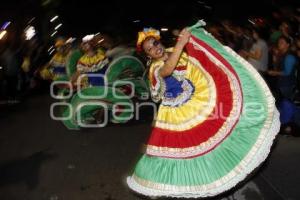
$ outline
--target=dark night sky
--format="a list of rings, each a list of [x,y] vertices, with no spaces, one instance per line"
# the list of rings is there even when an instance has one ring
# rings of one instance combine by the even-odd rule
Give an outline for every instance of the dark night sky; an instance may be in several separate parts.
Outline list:
[[[67,3],[63,3],[59,10],[70,24],[72,23],[72,27],[80,26],[90,28],[91,26],[111,26],[112,24],[121,25],[126,25],[136,19],[140,19],[148,25],[152,26],[171,25],[175,26],[197,20],[193,18],[206,18],[210,16],[221,17],[241,16],[247,13],[259,13],[257,7],[252,2],[250,5],[244,6],[245,3],[241,2],[237,3],[233,1],[224,1],[223,3],[215,1],[207,1],[207,5],[213,8],[210,10],[206,8],[196,0],[174,1],[162,0],[142,1],[147,3],[139,4],[134,1],[125,1],[111,0],[109,1],[100,1],[94,6],[88,1],[84,1],[74,4],[71,6]],[[263,8],[263,12],[267,12],[267,2],[266,5],[260,4],[261,8]],[[265,0],[261,0],[262,3]]]
[[[95,32],[100,29],[119,29],[119,31],[124,31],[136,29],[140,29],[145,26],[151,26],[155,27],[164,26],[180,27],[190,25],[199,19],[215,18],[222,17],[229,17],[236,18],[247,13],[261,14],[255,3],[252,3],[246,7],[243,2],[236,3],[236,1],[230,0],[222,3],[217,1],[206,1],[206,6],[210,6],[212,9],[205,8],[205,6],[196,0],[182,1],[159,0],[146,1],[142,4],[134,1],[109,0],[111,1],[100,1],[96,4],[93,4],[92,1],[82,1],[71,5],[67,2],[63,2],[59,8],[59,12],[64,16],[64,19],[69,26],[68,30],[75,32],[79,30],[84,33],[91,32]],[[261,13],[267,12],[270,1],[267,3],[261,3],[260,5],[263,9]],[[131,23],[137,19],[142,20],[142,23],[138,24]],[[264,2],[266,0],[260,0],[260,2]]]
[[[190,25],[199,19],[211,19],[230,18],[242,22],[246,20],[248,15],[270,15],[273,0],[252,0],[248,1],[240,0],[241,1],[231,0],[222,1],[214,0],[183,0],[179,1],[175,0],[158,0],[144,1],[140,0],[140,4],[136,1],[116,0],[100,0],[96,1],[84,0],[79,1],[61,0],[49,0],[53,3],[45,7],[41,3],[48,0],[10,0],[1,2],[0,11],[0,23],[3,23],[4,19],[12,19],[18,21],[25,21],[33,17],[39,19],[44,18],[45,21],[55,14],[59,14],[64,25],[63,30],[63,34],[81,35],[101,31],[116,31],[120,33],[128,31],[135,31],[145,26],[161,27],[159,26],[178,27]],[[298,2],[295,0],[276,0],[276,2]],[[138,24],[131,22],[139,19],[143,22]],[[287,3],[289,6],[293,3]]]

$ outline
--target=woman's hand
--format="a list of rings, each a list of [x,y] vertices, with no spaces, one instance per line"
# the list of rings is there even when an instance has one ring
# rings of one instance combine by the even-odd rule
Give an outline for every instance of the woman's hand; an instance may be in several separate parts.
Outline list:
[[[187,30],[189,29],[185,28],[180,32],[178,39],[178,43],[177,41],[178,45],[181,45],[179,46],[184,47],[188,42],[191,36],[191,33]]]

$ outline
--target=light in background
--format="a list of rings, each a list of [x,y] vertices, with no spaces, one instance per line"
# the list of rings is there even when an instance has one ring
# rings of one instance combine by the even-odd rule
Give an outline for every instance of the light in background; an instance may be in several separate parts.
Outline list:
[[[1,32],[0,30],[0,40],[5,39],[3,38],[7,35],[7,31],[6,30],[2,30]]]
[[[3,30],[7,29],[7,28],[11,23],[12,22],[8,21],[4,23],[1,28]]]
[[[56,31],[52,33],[51,36],[52,37],[54,37],[57,33],[57,31]]]
[[[58,19],[59,16],[58,15],[54,16],[54,17],[50,19],[50,22],[54,22],[57,18]]]
[[[25,38],[26,40],[30,40],[36,35],[36,31],[34,27],[32,26],[28,26],[25,30]]]
[[[162,33],[163,32],[167,32],[168,30],[168,28],[161,28]]]
[[[58,30],[62,25],[62,23],[58,24],[55,28],[55,30]]]

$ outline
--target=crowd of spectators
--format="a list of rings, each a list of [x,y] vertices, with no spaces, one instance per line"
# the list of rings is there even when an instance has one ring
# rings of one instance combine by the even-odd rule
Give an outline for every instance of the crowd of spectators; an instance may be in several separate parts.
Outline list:
[[[276,100],[277,105],[281,115],[282,132],[288,134],[297,134],[297,129],[300,125],[300,111],[299,107],[300,93],[300,26],[300,9],[286,7],[273,12],[271,16],[267,17],[255,17],[249,18],[248,22],[244,24],[236,24],[232,21],[226,20],[210,23],[207,28],[221,43],[232,48],[241,56],[254,66],[257,70],[264,78],[268,84]]]

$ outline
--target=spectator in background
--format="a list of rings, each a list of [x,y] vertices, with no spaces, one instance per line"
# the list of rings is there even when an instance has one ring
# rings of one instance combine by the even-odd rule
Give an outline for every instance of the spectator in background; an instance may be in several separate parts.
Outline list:
[[[219,41],[223,44],[225,44],[225,42],[223,38],[223,34],[222,36],[221,32],[225,33],[224,32],[224,31],[220,29],[223,27],[213,24],[211,25],[210,25],[207,27],[208,31],[209,32]],[[177,30],[177,34],[174,36],[176,36],[175,39],[176,41],[178,36],[179,36],[180,30]]]
[[[299,131],[295,131],[300,127],[300,108],[295,105],[292,101],[284,99],[280,102],[278,107],[280,112],[280,121],[282,126],[281,128],[281,132],[284,134],[288,134],[288,135],[292,134],[294,136],[298,136],[299,138],[300,134]]]
[[[271,33],[269,39],[269,44],[272,46],[277,46],[278,40],[281,36],[282,35],[281,31],[276,28],[279,27],[275,25],[271,25],[270,30]]]
[[[280,37],[283,36],[289,38],[292,42],[293,40],[293,33],[291,25],[288,21],[282,21],[279,26],[278,30],[272,26],[271,27],[271,34],[269,40],[270,44],[272,45],[277,44]],[[275,23],[277,22],[272,22]]]
[[[298,63],[297,59],[290,51],[290,49],[292,42],[290,39],[282,35],[278,41],[278,54],[273,56],[273,61],[276,65],[275,70],[272,70],[268,71],[268,75],[277,77],[277,88],[280,92],[281,98],[289,99],[293,99],[295,91],[296,85],[296,66]]]
[[[3,68],[3,64],[1,58],[1,55],[0,57],[0,105],[5,102],[5,77],[5,73]],[[0,40],[0,56],[1,54],[2,55],[5,49],[4,46],[3,41]]]
[[[281,31],[281,36],[283,36],[289,38],[289,41],[290,39],[292,43],[293,39],[293,33],[292,28],[290,23],[286,21],[285,21],[281,23],[279,27],[280,33]]]
[[[251,30],[247,28],[243,28],[243,36],[241,45],[239,49],[237,49],[237,51],[241,57],[242,55],[242,57],[247,60],[247,52],[249,52],[254,42],[254,40],[252,36],[252,32]]]
[[[294,16],[295,22],[297,25],[296,30],[298,33],[299,35],[300,33],[300,9],[299,7],[296,11],[295,15]]]
[[[254,42],[249,52],[244,52],[249,62],[250,63],[262,74],[266,72],[268,69],[268,47],[266,41],[262,39],[262,37],[261,30],[255,29],[253,29],[252,32],[252,36],[254,40]]]
[[[236,45],[234,40],[235,34],[236,36],[235,28],[231,21],[227,20],[224,20],[221,22],[223,30],[222,36],[223,34],[223,40],[224,38],[223,44],[226,46],[228,46],[233,49],[236,50]]]
[[[235,44],[234,49],[237,53],[238,52],[242,50],[246,50],[244,44],[245,39],[245,35],[246,31],[240,26],[236,26],[235,29],[234,33],[234,37],[233,39]]]
[[[16,103],[18,102],[17,98],[18,86],[20,70],[20,66],[21,64],[18,46],[17,42],[10,39],[9,37],[10,40],[7,40],[5,46],[4,44],[5,48],[3,51],[0,56],[0,62],[3,69],[4,76],[5,82],[5,96],[9,101],[9,103]]]
[[[300,56],[300,35],[296,38],[295,42],[296,48],[296,54],[299,60]]]
[[[298,62],[297,69],[297,92],[298,94],[296,96],[299,103],[300,101],[299,102],[300,98],[300,62],[299,64],[300,58],[300,35],[299,35],[295,38],[294,42],[295,50],[295,54],[297,58]]]

